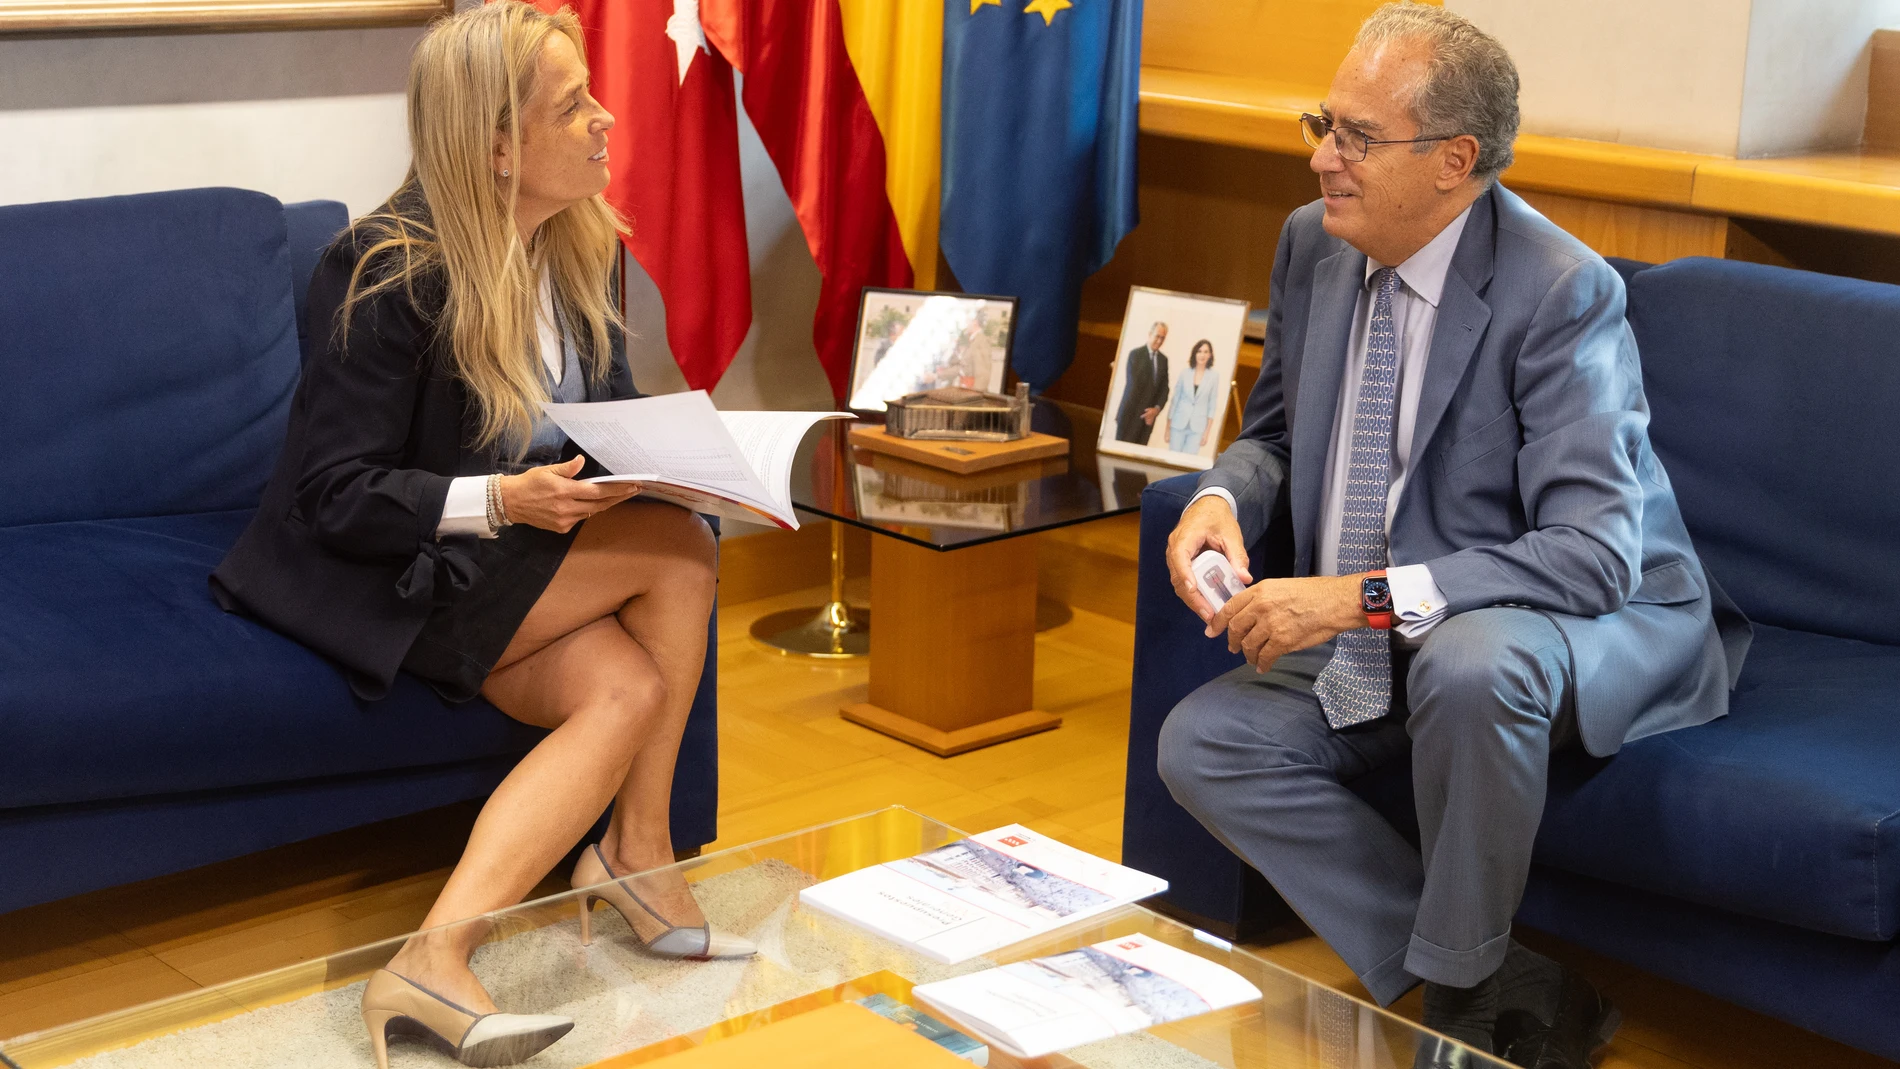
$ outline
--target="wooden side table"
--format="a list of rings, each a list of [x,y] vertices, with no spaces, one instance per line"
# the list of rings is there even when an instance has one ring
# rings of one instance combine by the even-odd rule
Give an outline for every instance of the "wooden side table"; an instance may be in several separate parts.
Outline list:
[[[1036,398],[1038,428],[1067,440],[1067,454],[964,474],[947,473],[851,446],[847,425],[838,422],[807,438],[793,467],[792,498],[799,509],[872,532],[869,692],[866,701],[842,708],[844,718],[945,757],[1060,726],[1062,717],[1034,708],[1033,688],[1037,602],[1036,541],[1029,534],[1137,510],[1141,483],[1173,471],[1094,455],[1100,412]]]
[[[869,701],[843,707],[842,716],[944,757],[1060,726],[1062,717],[1033,708],[1037,573],[1035,543],[1029,538],[1011,538],[943,552],[888,537],[873,537],[871,572],[872,600],[879,621],[871,633]]]

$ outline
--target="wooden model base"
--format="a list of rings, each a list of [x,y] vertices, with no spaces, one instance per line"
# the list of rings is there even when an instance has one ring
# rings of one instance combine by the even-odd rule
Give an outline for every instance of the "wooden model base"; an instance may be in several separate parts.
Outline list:
[[[1067,456],[1070,446],[1069,440],[1035,432],[1022,439],[1005,442],[957,440],[951,441],[901,438],[888,434],[881,425],[859,423],[852,426],[849,433],[850,443],[861,448],[887,453],[958,473],[966,473],[1060,455]]]
[[[841,708],[844,718],[944,757],[1056,727],[1062,718],[1033,708],[1037,575],[1034,539],[1010,539],[942,552],[887,537],[874,537],[872,549],[872,604],[880,621],[872,631],[868,701]]]

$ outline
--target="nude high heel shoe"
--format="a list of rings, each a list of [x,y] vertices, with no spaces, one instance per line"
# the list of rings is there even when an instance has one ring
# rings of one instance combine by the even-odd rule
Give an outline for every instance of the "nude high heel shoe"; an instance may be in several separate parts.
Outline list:
[[[366,985],[361,1010],[379,1069],[388,1069],[387,1042],[392,1035],[416,1036],[467,1066],[490,1067],[515,1065],[535,1055],[568,1033],[575,1025],[571,1019],[551,1015],[475,1014],[385,968],[374,973]]]
[[[663,957],[697,960],[744,958],[757,954],[757,945],[744,938],[712,930],[709,925],[685,927],[675,925],[648,906],[631,888],[636,877],[615,877],[596,844],[585,849],[575,867],[571,882],[573,889],[586,891],[580,902],[581,943],[591,945],[591,912],[595,901],[606,902],[619,913],[648,951]],[[650,939],[643,935],[635,919],[644,916],[666,929]]]

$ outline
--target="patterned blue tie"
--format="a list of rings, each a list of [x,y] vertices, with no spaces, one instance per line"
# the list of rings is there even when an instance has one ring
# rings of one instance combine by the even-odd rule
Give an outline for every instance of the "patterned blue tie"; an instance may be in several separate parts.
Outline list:
[[[1348,472],[1338,549],[1338,575],[1384,569],[1387,563],[1386,514],[1398,387],[1398,349],[1392,302],[1400,281],[1394,268],[1383,268],[1373,274],[1374,299],[1362,377],[1354,410]],[[1330,725],[1337,729],[1382,717],[1389,712],[1391,696],[1391,657],[1388,631],[1361,627],[1337,635],[1333,658],[1315,679],[1314,692]]]

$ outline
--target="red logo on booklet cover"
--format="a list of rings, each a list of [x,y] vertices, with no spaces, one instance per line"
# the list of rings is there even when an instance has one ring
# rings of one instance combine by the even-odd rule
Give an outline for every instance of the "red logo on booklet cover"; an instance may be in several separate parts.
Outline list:
[[[998,840],[1000,844],[1008,846],[1017,847],[1027,846],[1028,841],[1019,837],[1013,836],[1008,836]]]

